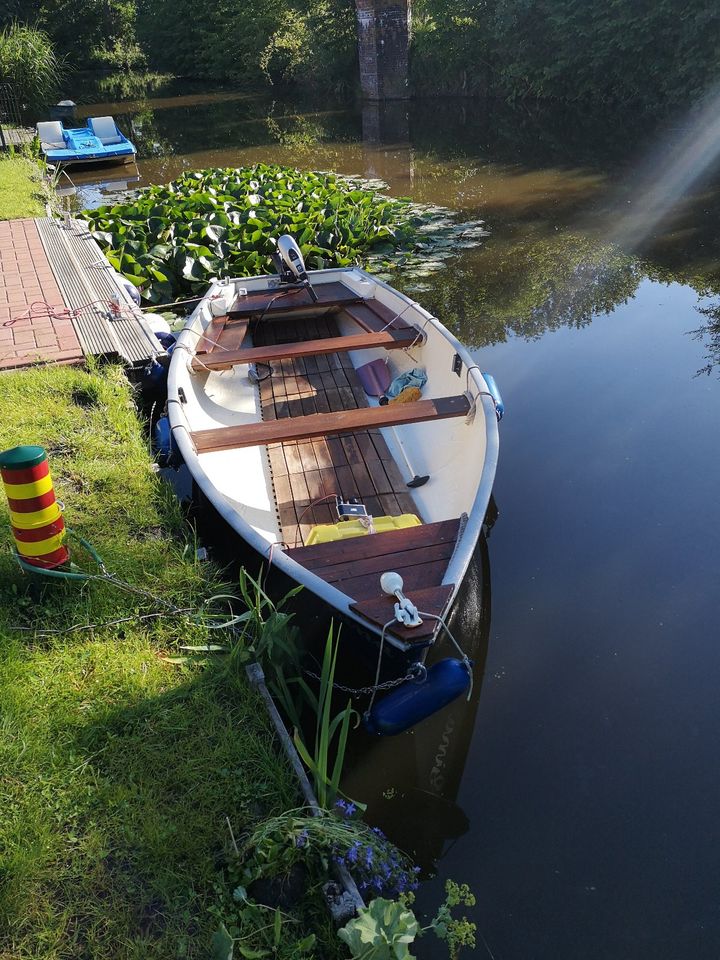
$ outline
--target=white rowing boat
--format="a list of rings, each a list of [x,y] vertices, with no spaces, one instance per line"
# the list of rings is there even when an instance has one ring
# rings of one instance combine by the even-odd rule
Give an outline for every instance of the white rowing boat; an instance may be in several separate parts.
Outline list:
[[[314,594],[344,620],[414,656],[433,642],[457,594],[480,536],[493,485],[498,455],[498,421],[503,408],[494,383],[442,323],[405,295],[357,268],[305,272],[301,257],[288,237],[277,242],[285,260],[280,274],[215,282],[187,321],[173,354],[168,377],[168,411],[172,437],[197,484],[227,523],[268,563]],[[404,383],[421,387],[384,402],[383,392],[396,395]]]

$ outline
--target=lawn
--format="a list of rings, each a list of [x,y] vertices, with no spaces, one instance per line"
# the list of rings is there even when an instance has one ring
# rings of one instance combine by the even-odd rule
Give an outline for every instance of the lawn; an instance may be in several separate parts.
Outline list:
[[[43,216],[45,212],[44,202],[45,194],[37,164],[23,156],[0,156],[0,220]]]
[[[213,914],[232,843],[226,817],[237,835],[260,818],[297,805],[295,783],[283,758],[278,754],[263,710],[251,689],[231,684],[221,664],[178,663],[177,643],[207,643],[207,629],[182,613],[138,621],[136,616],[161,610],[161,604],[103,582],[50,582],[24,575],[13,561],[5,498],[0,494],[0,857],[0,958],[151,960],[209,957],[210,936],[219,923]],[[213,568],[196,562],[193,532],[154,471],[127,383],[119,369],[90,372],[60,366],[2,375],[1,450],[19,443],[38,443],[47,449],[58,497],[65,502],[65,522],[89,540],[117,576],[176,605],[193,609],[219,588]],[[112,627],[108,620],[134,618]],[[88,562],[75,548],[76,562]]]

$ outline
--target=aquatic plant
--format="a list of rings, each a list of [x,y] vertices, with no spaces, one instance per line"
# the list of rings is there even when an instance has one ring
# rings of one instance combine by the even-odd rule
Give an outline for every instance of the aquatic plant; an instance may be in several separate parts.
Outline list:
[[[351,872],[362,895],[396,897],[414,891],[418,886],[417,875],[419,871],[408,857],[394,846],[378,828],[373,828],[357,819],[355,804],[346,804],[344,809],[337,807],[332,811],[323,811],[318,815],[310,815],[301,808],[260,823],[247,837],[242,851],[244,860],[242,882],[249,883],[257,878],[287,873],[297,863],[323,865],[323,869],[332,862],[345,867]]]
[[[159,303],[205,291],[211,278],[219,276],[244,276],[274,271],[272,256],[276,237],[286,232],[295,235],[309,268],[350,265],[381,243],[391,249],[411,239],[415,228],[408,199],[391,199],[331,173],[304,172],[275,165],[258,164],[252,167],[215,169],[187,173],[166,186],[150,186],[131,202],[111,207],[103,206],[82,214],[113,266],[139,287],[148,303]]]
[[[272,261],[277,236],[289,232],[296,238],[310,270],[362,263],[385,280],[398,271],[421,278],[445,267],[444,261],[460,248],[478,245],[487,234],[481,222],[458,223],[449,209],[412,203],[408,198],[391,198],[380,192],[388,186],[381,180],[368,181],[327,173],[310,172],[261,163],[253,167],[212,169],[187,173],[166,186],[151,186],[126,203],[84,211],[82,215],[113,267],[139,287],[146,303],[159,304],[205,292],[212,278],[249,276],[276,271]]]
[[[332,713],[334,681],[339,639],[335,637],[332,622],[326,640],[317,695],[301,676],[295,679],[315,715],[315,736],[312,754],[305,743],[297,724],[294,737],[296,747],[303,761],[313,775],[316,795],[321,808],[330,809],[335,804],[343,768],[350,724],[353,717],[359,718],[349,699],[345,707],[336,714]]]

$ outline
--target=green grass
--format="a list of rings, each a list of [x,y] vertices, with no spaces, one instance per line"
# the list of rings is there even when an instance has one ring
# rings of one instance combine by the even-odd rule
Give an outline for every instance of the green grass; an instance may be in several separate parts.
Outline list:
[[[151,601],[125,594],[106,584],[45,582],[22,574],[10,555],[11,540],[4,496],[0,499],[0,958],[149,960],[208,957],[224,867],[232,850],[226,816],[238,835],[262,818],[298,803],[289,769],[275,751],[268,721],[251,690],[231,685],[221,667],[170,663],[177,642],[205,641],[206,629],[183,618],[166,618],[46,636],[40,632],[158,609]],[[86,372],[73,368],[41,368],[3,376],[0,450],[18,443],[39,443],[47,448],[57,493],[65,503],[65,521],[95,545],[113,572],[176,603],[194,605],[217,589],[210,569],[196,564],[192,536],[172,498],[155,475],[127,385],[119,371]]]
[[[45,212],[44,203],[45,195],[38,166],[32,161],[22,156],[0,157],[0,220],[43,216]]]

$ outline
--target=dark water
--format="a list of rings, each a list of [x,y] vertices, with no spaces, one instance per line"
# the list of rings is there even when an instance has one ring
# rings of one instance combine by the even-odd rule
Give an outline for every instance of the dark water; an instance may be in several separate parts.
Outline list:
[[[269,160],[385,178],[392,192],[443,205],[486,221],[491,234],[480,249],[462,249],[440,270],[401,281],[463,337],[501,386],[506,406],[495,494],[500,516],[477,560],[453,625],[477,661],[473,702],[459,701],[409,735],[360,745],[346,787],[436,877],[421,889],[420,907],[431,909],[446,877],[470,883],[477,897],[478,954],[505,960],[697,960],[720,955],[720,647],[718,643],[719,517],[720,337],[712,309],[720,289],[720,191],[706,125],[681,117],[665,129],[633,118],[545,117],[493,109],[478,102],[431,101],[383,112],[326,106],[300,114],[285,104],[199,95],[198,101],[158,101],[106,108],[140,132],[142,183],[165,181],[186,168]],[[107,202],[118,187],[83,186],[83,203]],[[444,955],[425,946],[423,956]]]

